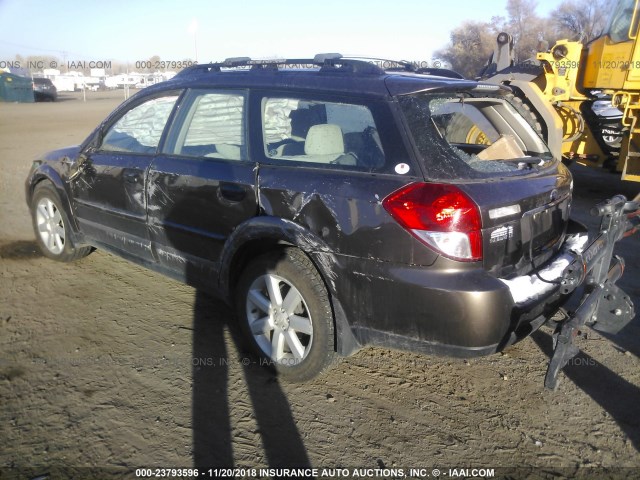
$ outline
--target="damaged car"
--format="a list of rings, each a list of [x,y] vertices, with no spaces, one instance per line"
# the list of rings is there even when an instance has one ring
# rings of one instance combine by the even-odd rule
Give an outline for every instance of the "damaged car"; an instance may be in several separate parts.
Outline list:
[[[350,355],[366,344],[426,353],[468,357],[495,353],[532,333],[545,322],[557,323],[556,361],[547,377],[550,387],[573,350],[565,337],[587,321],[615,331],[633,318],[633,304],[614,284],[622,273],[623,259],[612,258],[613,246],[629,225],[625,215],[637,206],[619,196],[600,207],[604,226],[589,239],[583,226],[571,220],[572,176],[532,127],[506,87],[418,73],[407,63],[385,70],[366,60],[325,53],[312,59],[256,61],[246,58],[190,67],[171,80],[145,89],[123,103],[80,145],[50,152],[34,162],[25,185],[38,245],[49,259],[74,261],[100,248],[219,296],[235,307],[237,319],[257,354],[268,360],[282,377],[292,381],[310,380],[331,365],[336,357]],[[578,292],[584,297],[575,314],[561,316],[563,305]]]

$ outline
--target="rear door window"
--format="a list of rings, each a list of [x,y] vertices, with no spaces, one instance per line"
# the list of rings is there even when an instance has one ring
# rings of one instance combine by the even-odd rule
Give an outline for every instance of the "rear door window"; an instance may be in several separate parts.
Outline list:
[[[195,157],[204,157],[229,160],[246,160],[245,135],[245,94],[241,92],[210,92],[194,90],[190,92],[184,103],[185,112],[180,115],[183,120],[177,123],[181,125],[178,132],[172,134],[164,153],[182,156]]]
[[[263,98],[262,105],[263,133],[265,154],[267,158],[279,161],[302,162],[323,166],[333,166],[340,168],[374,170],[383,168],[385,164],[385,155],[373,114],[368,106],[355,104],[295,98]]]

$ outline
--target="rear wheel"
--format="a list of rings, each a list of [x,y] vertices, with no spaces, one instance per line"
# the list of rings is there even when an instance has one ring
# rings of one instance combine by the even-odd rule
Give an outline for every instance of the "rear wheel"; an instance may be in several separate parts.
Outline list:
[[[37,243],[43,254],[51,259],[68,262],[84,257],[91,252],[91,247],[75,247],[70,235],[70,223],[68,218],[61,206],[61,200],[54,186],[48,182],[42,182],[36,186],[31,203],[31,209],[32,221]]]
[[[281,377],[294,382],[306,381],[318,375],[335,360],[334,323],[327,290],[315,266],[303,252],[292,247],[259,257],[246,268],[239,281],[236,300],[238,313],[243,329],[257,353],[273,367]]]

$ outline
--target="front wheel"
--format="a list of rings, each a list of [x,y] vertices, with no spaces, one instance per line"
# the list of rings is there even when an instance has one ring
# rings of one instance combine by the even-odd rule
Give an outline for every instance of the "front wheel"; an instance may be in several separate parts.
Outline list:
[[[37,243],[44,256],[55,260],[69,262],[84,257],[91,252],[91,247],[78,247],[74,245],[70,235],[70,221],[61,206],[60,197],[52,184],[48,182],[42,182],[36,186],[31,203],[31,209],[32,221]]]
[[[294,248],[288,248],[259,257],[245,269],[238,284],[237,295],[237,308],[242,327],[258,354],[272,365],[280,376],[291,382],[306,381],[318,375],[335,360],[334,325],[332,311],[327,290],[315,266],[302,251]]]

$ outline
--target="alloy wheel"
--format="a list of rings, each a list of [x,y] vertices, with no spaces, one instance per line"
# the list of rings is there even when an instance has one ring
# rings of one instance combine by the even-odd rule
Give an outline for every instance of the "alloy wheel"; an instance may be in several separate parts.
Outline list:
[[[282,364],[291,365],[297,364],[307,356],[311,347],[313,339],[313,323],[307,304],[297,288],[285,279],[274,274],[266,274],[257,278],[250,287],[246,299],[246,309],[249,328],[256,342],[265,355],[275,362]]]

